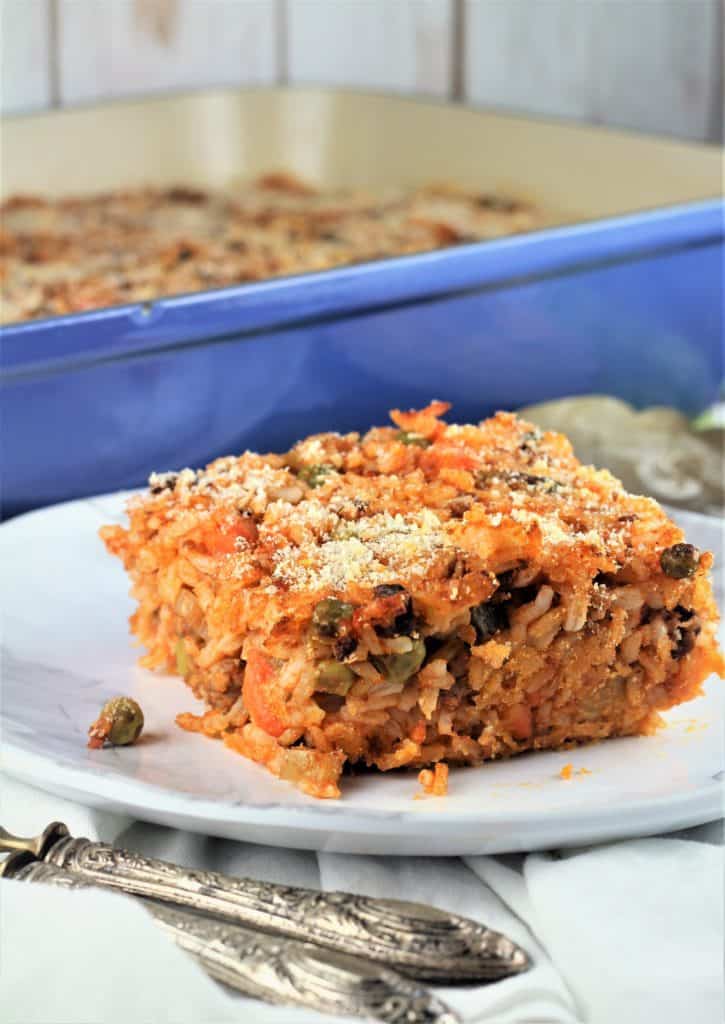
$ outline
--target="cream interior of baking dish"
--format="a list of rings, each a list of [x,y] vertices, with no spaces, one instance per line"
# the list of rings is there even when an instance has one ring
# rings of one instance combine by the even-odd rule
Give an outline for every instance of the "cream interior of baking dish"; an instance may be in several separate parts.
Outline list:
[[[547,209],[549,224],[588,220],[719,196],[722,186],[722,151],[718,148],[475,110],[469,108],[388,96],[313,89],[219,90],[2,119],[1,195],[36,193],[43,195],[76,194],[125,186],[180,183],[222,187],[273,168],[286,168],[325,186],[414,185],[442,179],[485,190],[511,192],[538,202]]]

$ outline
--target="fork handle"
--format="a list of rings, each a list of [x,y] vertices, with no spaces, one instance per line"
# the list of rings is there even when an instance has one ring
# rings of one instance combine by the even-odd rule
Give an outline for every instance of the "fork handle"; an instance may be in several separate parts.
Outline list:
[[[246,995],[271,1003],[303,1006],[318,1011],[382,1021],[386,1024],[460,1024],[459,1018],[440,1000],[424,988],[379,965],[337,952],[322,951],[313,945],[255,932],[227,922],[144,900],[143,904],[155,920],[177,945],[192,955],[208,974]],[[48,862],[34,859],[26,852],[12,855],[2,865],[0,875],[22,881],[46,883],[68,889],[93,888],[92,884]]]
[[[350,955],[380,962],[402,974],[424,981],[449,984],[493,981],[525,971],[529,962],[526,953],[505,936],[469,919],[422,904],[366,897],[342,892],[325,892],[229,876],[220,873],[185,869],[174,864],[85,839],[66,836],[55,841],[43,855],[46,861],[92,883],[198,911],[244,926],[259,929],[333,950],[343,948]]]

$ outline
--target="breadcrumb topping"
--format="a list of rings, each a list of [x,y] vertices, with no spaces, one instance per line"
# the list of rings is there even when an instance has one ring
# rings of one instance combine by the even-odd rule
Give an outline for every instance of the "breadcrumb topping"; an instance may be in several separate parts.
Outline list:
[[[639,564],[633,575],[656,569],[656,540],[662,548],[679,540],[679,532],[652,500],[626,494],[612,475],[578,463],[566,438],[552,432],[543,433],[510,413],[500,413],[478,425],[448,425],[440,418],[449,406],[437,401],[422,412],[393,412],[397,427],[372,428],[365,435],[329,433],[306,438],[284,454],[260,455],[250,452],[218,459],[202,470],[151,474],[149,495],[138,500],[153,513],[150,521],[160,538],[186,536],[188,546],[218,560],[216,570],[268,595],[336,593],[372,588],[391,581],[410,583],[438,580],[452,601],[460,597],[462,576],[490,577],[480,566],[500,573],[535,558],[552,580],[582,579],[582,573],[615,572],[628,562]]]
[[[273,577],[286,583],[292,590],[327,589],[342,593],[354,582],[371,588],[390,579],[391,575],[408,579],[425,576],[436,557],[445,549],[454,550],[439,518],[429,509],[418,514],[408,515],[383,513],[365,518],[339,528],[340,536],[324,540],[318,544],[314,538],[307,543],[286,545],[275,553]]]
[[[374,194],[351,189],[319,191],[288,174],[276,173],[224,192],[185,187],[128,189],[88,196],[47,199],[36,196],[12,196],[1,205],[0,259],[1,318],[4,323],[63,314],[256,281],[276,276],[330,268],[355,262],[416,253],[533,229],[545,221],[541,211],[523,200],[477,193],[442,185]]]

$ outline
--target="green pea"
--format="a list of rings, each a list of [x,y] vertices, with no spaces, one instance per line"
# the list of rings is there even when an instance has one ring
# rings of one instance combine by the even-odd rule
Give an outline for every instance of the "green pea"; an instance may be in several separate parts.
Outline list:
[[[401,443],[408,445],[416,446],[424,448],[428,447],[431,443],[427,438],[420,434],[415,432],[400,430],[397,435],[396,439]]]
[[[319,602],[315,607],[312,618],[313,623],[317,631],[321,636],[334,637],[338,636],[340,623],[352,617],[354,609],[352,605],[334,598],[326,598]]]
[[[114,746],[132,745],[140,736],[144,725],[144,716],[139,704],[131,698],[120,696],[109,700],[102,710],[101,717],[107,719],[110,725],[107,740]]]
[[[687,543],[678,543],[664,550],[660,557],[660,564],[664,574],[671,578],[680,579],[692,576],[698,568],[700,553],[696,547]]]
[[[313,464],[301,467],[297,473],[298,477],[310,487],[315,488],[324,483],[325,479],[330,473],[334,472],[334,467],[327,464]]]
[[[391,682],[404,682],[416,673],[420,668],[426,656],[425,642],[421,637],[412,640],[412,650],[403,653],[378,656],[372,656],[370,660],[378,670]]]
[[[354,682],[356,677],[353,671],[346,665],[334,660],[326,660],[319,663],[317,689],[329,693],[345,696]]]

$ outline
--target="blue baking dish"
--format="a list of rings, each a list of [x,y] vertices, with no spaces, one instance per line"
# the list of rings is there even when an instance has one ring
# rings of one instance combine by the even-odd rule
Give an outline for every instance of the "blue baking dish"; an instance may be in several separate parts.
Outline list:
[[[722,378],[723,201],[702,199],[621,216],[607,216],[490,242],[210,292],[6,327],[0,340],[1,491],[3,516],[70,498],[141,485],[151,471],[203,463],[220,454],[244,449],[283,450],[299,437],[315,431],[360,429],[384,421],[390,407],[425,405],[433,396],[453,401],[453,419],[476,420],[498,408],[510,408],[563,395],[606,391],[641,406],[664,403],[693,414],[716,399]]]

